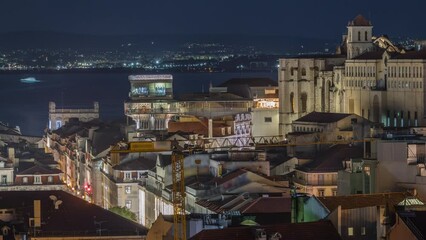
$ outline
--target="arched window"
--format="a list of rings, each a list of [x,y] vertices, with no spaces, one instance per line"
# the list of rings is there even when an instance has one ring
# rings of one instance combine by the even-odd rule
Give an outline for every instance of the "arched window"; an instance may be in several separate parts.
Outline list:
[[[302,93],[301,96],[301,112],[306,112],[307,110],[307,95],[306,93]]]
[[[361,41],[361,33],[362,32],[358,31],[358,41]]]
[[[293,113],[294,113],[294,94],[292,91],[290,94],[290,112]]]
[[[369,32],[365,31],[365,41],[368,41],[368,33]]]
[[[301,73],[302,76],[306,76],[306,69],[304,68],[302,68]]]

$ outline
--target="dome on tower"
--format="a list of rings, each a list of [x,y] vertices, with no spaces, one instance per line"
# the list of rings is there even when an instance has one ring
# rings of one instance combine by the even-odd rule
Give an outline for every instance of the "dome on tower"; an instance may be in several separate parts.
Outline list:
[[[348,26],[372,26],[371,22],[364,17],[365,16],[359,15],[355,17],[354,20],[350,21],[348,24]]]

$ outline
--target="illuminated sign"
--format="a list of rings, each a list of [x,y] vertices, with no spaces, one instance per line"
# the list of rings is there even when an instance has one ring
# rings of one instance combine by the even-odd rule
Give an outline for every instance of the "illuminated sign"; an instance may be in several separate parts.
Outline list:
[[[256,108],[278,108],[279,106],[278,100],[277,99],[271,100],[261,99],[257,99],[255,100],[256,104]]]
[[[173,80],[173,76],[169,74],[164,74],[162,75],[131,75],[127,78],[130,80]]]

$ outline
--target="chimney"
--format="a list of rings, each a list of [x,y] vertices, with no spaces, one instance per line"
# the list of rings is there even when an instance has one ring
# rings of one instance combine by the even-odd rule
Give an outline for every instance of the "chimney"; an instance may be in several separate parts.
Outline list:
[[[208,137],[209,139],[213,138],[213,120],[209,118],[208,121]]]
[[[15,149],[13,147],[9,147],[8,150],[8,158],[13,162],[13,166],[16,167],[20,166],[19,165],[19,163],[18,159],[15,158]]]
[[[41,227],[41,201],[39,200],[34,200],[34,223],[33,227]]]

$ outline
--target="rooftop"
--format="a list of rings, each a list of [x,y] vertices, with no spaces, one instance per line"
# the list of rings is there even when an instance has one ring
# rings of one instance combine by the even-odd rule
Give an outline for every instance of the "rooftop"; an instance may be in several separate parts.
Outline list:
[[[121,163],[113,167],[114,170],[128,171],[141,170],[152,170],[156,165],[156,159],[147,158],[143,157],[140,157],[136,159],[133,159],[121,162]]]
[[[407,192],[397,192],[393,193],[389,193],[367,194],[363,194],[344,196],[316,197],[325,207],[331,211],[335,209],[340,205],[342,209],[351,209],[368,207],[377,206],[384,206],[387,204],[392,208],[397,205],[407,197],[412,195]]]
[[[348,23],[348,26],[372,26],[371,22],[364,17],[365,16],[359,15],[357,16],[353,19],[353,20]]]
[[[360,146],[351,146],[347,144],[338,144],[340,145],[335,145],[324,151],[317,154],[313,161],[308,164],[298,168],[300,170],[307,172],[336,172],[343,169],[342,161],[347,161],[352,158],[359,158],[363,157],[363,148]]]
[[[294,121],[295,122],[304,122],[323,123],[333,123],[343,119],[347,117],[353,115],[351,114],[334,113],[318,112],[312,112]]]
[[[418,239],[426,239],[426,228],[424,223],[426,222],[426,211],[411,211],[409,212],[399,212],[398,214],[405,224],[417,238]]]
[[[62,171],[58,169],[51,169],[43,167],[38,165],[35,165],[31,167],[16,174],[19,175],[51,175],[58,174],[62,173]]]
[[[293,224],[287,223],[289,224],[270,225],[258,226],[230,227],[224,229],[204,230],[195,235],[189,239],[196,240],[215,240],[219,239],[224,240],[230,239],[234,240],[238,239],[245,240],[256,239],[256,230],[263,230],[266,235],[271,236],[278,233],[281,237],[280,240],[292,240],[296,239],[301,240],[309,240],[313,239],[320,240],[339,240],[342,239],[330,221],[319,221],[317,222],[301,223]]]
[[[34,200],[41,200],[41,221],[43,225],[38,235],[41,236],[48,235],[52,237],[59,235],[62,237],[67,236],[90,236],[99,235],[100,223],[102,230],[102,236],[117,236],[146,235],[147,229],[140,225],[93,204],[87,202],[66,192],[60,191],[10,191],[6,192],[0,192],[0,203],[3,208],[15,208],[18,216],[23,216],[24,225],[29,223],[29,217],[34,216]],[[56,210],[52,198],[63,201]]]

